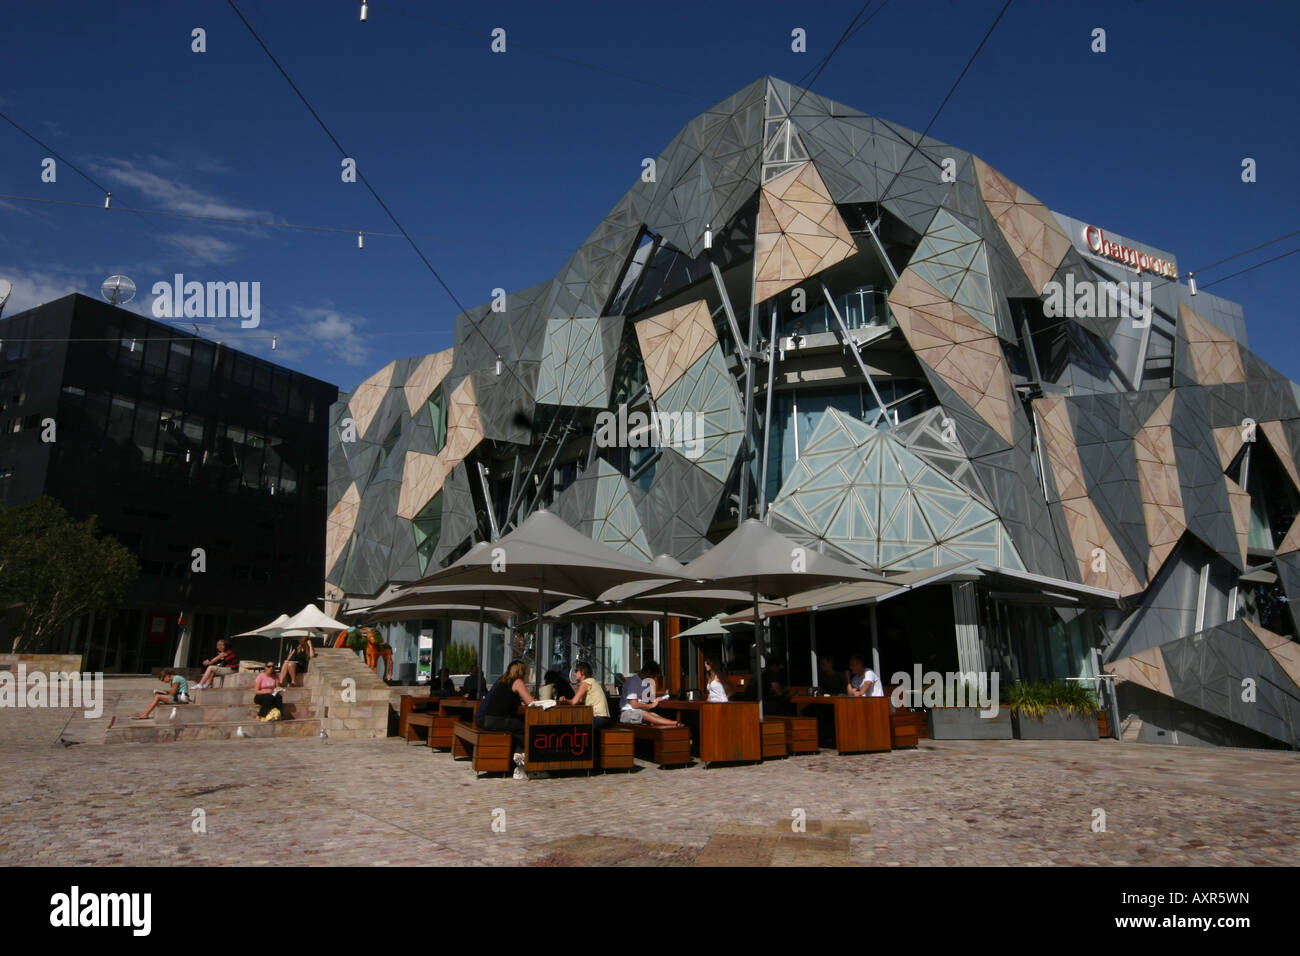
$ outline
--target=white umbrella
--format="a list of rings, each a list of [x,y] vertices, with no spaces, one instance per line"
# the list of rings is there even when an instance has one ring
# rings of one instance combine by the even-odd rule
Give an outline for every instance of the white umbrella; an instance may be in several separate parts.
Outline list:
[[[283,661],[283,638],[288,635],[296,636],[309,635],[319,632],[330,632],[346,630],[348,626],[326,615],[312,604],[308,604],[296,614],[290,617],[282,616],[266,628],[262,633],[269,636],[271,629],[277,631],[280,639],[279,658]]]
[[[291,618],[286,614],[281,614],[271,622],[253,630],[234,635],[234,637],[244,637],[277,636],[281,630],[285,627],[285,622]]]
[[[278,625],[283,630],[335,631],[347,629],[347,625],[328,616],[312,604],[308,604],[300,611]]]

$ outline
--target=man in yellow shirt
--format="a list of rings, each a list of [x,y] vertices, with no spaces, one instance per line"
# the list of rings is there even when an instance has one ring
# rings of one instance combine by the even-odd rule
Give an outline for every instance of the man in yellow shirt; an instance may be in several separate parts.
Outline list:
[[[574,673],[579,682],[572,699],[559,698],[559,704],[585,705],[593,708],[593,727],[598,730],[611,724],[607,698],[601,685],[594,680],[590,663],[579,661],[574,667]]]

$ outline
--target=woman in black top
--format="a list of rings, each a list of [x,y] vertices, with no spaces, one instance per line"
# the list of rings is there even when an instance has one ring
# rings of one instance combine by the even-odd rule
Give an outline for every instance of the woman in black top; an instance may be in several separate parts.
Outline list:
[[[309,659],[314,658],[314,649],[309,637],[304,637],[286,659],[282,667],[280,680],[281,686],[294,686],[300,672],[306,673]]]
[[[510,732],[514,739],[515,751],[519,753],[523,751],[525,720],[517,714],[519,708],[532,702],[533,698],[528,689],[526,681],[527,667],[523,660],[514,660],[509,666],[483,706],[481,724],[484,730]]]

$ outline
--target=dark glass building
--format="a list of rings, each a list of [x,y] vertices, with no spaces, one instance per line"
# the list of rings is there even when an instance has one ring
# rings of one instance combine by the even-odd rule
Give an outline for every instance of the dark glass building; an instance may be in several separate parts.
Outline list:
[[[337,387],[82,295],[71,295],[0,321],[0,503],[10,507],[48,494],[78,519],[98,514],[104,529],[138,556],[142,570],[122,609],[111,615],[89,615],[65,628],[54,651],[83,652],[88,670],[139,672],[173,660],[182,618],[191,626],[191,658],[201,658],[218,638],[256,626],[319,598],[323,568],[328,410],[337,397]]]

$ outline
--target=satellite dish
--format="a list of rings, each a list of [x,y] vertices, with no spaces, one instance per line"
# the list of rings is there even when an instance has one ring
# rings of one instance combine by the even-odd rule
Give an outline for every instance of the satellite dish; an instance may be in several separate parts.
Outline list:
[[[0,279],[0,312],[2,312],[5,304],[12,291],[12,283],[8,280]]]
[[[129,278],[121,275],[114,275],[106,279],[101,286],[101,294],[109,303],[114,305],[125,304],[134,298],[136,291],[135,283]]]

